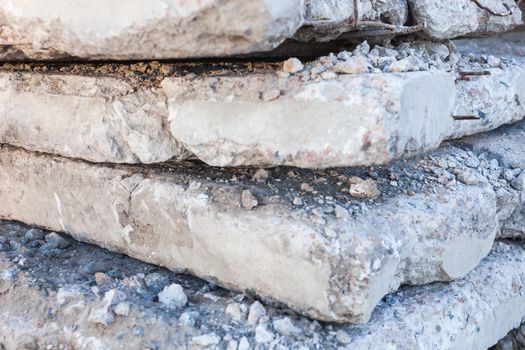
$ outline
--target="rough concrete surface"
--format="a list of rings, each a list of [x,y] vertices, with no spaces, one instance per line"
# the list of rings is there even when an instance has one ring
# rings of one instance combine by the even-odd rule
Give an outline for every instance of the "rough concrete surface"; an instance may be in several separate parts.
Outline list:
[[[473,33],[495,33],[507,31],[512,29],[523,23],[521,11],[514,0],[487,0],[479,2],[496,14],[509,14],[504,16],[499,16],[492,14],[476,5],[475,1],[471,0],[409,0],[416,23],[425,23],[427,27],[423,30],[426,34],[434,39],[442,39],[453,38]]]
[[[49,234],[16,223],[0,222],[0,344],[7,350],[16,350],[25,348],[66,349],[205,349],[383,349],[486,349],[522,321],[524,311],[525,247],[515,243],[497,243],[489,256],[465,278],[449,283],[436,283],[429,286],[404,288],[381,301],[368,324],[362,325],[321,323],[295,314],[290,310],[262,304],[250,295],[231,292],[190,276],[178,274],[66,238],[67,246],[63,248],[52,248],[44,237]],[[180,285],[189,302],[174,309],[162,304],[157,295],[167,287]]]
[[[39,4],[29,0],[5,0],[0,3],[0,49],[0,57],[6,59],[51,59],[68,57],[90,59],[117,59],[121,60],[224,56],[272,49],[287,38],[292,36],[303,22],[303,0],[205,0],[189,1],[153,0],[145,2],[140,0],[109,1],[101,0],[80,0],[72,1],[52,0]]]
[[[0,73],[0,141],[27,149],[97,162],[132,163],[153,163],[196,156],[210,165],[221,166],[253,165],[258,166],[287,165],[312,168],[382,164],[397,158],[436,148],[444,140],[489,130],[525,117],[525,75],[522,64],[493,57],[497,64],[476,56],[457,58],[452,45],[422,43],[391,48],[376,46],[371,50],[366,41],[352,53],[344,52],[311,62],[292,75],[277,69],[275,64],[233,65],[215,68],[197,64],[191,67],[156,63],[128,65],[73,66],[4,65],[4,72]],[[456,80],[456,65],[462,71],[487,71],[491,75],[474,77],[470,81]],[[480,120],[454,121],[453,115],[472,115]]]
[[[199,276],[214,280],[233,289],[252,290],[259,295],[285,303],[296,310],[319,319],[362,322],[367,320],[378,300],[401,284],[420,284],[438,280],[449,280],[463,276],[488,252],[499,229],[518,207],[522,189],[513,186],[522,176],[520,168],[512,170],[483,152],[479,154],[448,146],[431,155],[376,169],[342,169],[324,172],[279,168],[251,173],[249,169],[208,169],[197,166],[173,165],[151,168],[96,165],[4,147],[1,153],[0,179],[1,217],[70,233],[76,238],[126,253],[137,258],[174,269],[186,269]],[[516,138],[512,148],[523,149],[523,138]],[[377,185],[378,189],[363,187],[362,178]]]

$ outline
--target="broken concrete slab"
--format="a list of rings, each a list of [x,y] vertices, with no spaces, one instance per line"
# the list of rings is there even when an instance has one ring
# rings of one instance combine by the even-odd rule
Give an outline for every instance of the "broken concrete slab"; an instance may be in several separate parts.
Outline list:
[[[494,190],[480,174],[472,173],[460,182],[452,172],[436,168],[439,159],[458,158],[454,171],[466,171],[462,163],[475,156],[453,147],[441,155],[390,166],[383,170],[390,177],[368,181],[377,182],[382,196],[376,200],[353,198],[355,176],[368,177],[367,170],[343,169],[330,173],[280,169],[269,170],[277,175],[265,177],[253,176],[242,169],[211,169],[172,164],[162,167],[141,167],[96,165],[5,147],[0,151],[0,217],[65,232],[80,240],[90,242],[153,263],[175,269],[182,269],[235,290],[250,290],[261,296],[284,303],[298,312],[323,320],[365,322],[380,299],[403,284],[422,284],[438,280],[451,280],[464,276],[488,253],[498,230],[497,205]]]
[[[370,323],[362,325],[320,323],[272,306],[266,306],[246,295],[230,292],[186,275],[180,275],[89,245],[77,242],[62,250],[49,250],[37,240],[25,239],[28,226],[0,221],[0,237],[6,239],[8,248],[0,252],[0,343],[8,350],[15,350],[33,345],[43,349],[49,346],[77,349],[82,348],[148,347],[168,348],[175,347],[197,349],[206,344],[220,348],[235,348],[241,344],[245,348],[321,348],[325,349],[348,348],[367,349],[390,347],[398,349],[486,349],[521,322],[524,316],[525,246],[514,243],[497,243],[489,256],[465,278],[451,283],[436,283],[428,286],[405,288],[383,299],[374,313]],[[154,300],[159,288],[172,283],[181,285],[190,302],[179,309],[169,309]],[[109,298],[123,301],[106,309],[106,315],[113,317],[113,322],[103,325],[91,323],[88,316],[101,309]],[[97,282],[93,270],[107,277],[104,283]],[[121,313],[124,305],[129,306],[129,313]],[[150,279],[160,281],[151,289]]]
[[[6,143],[42,152],[60,154],[67,157],[83,159],[96,162],[133,163],[149,163],[160,162],[175,158],[186,158],[188,153],[170,134],[166,127],[167,121],[167,109],[162,91],[157,89],[137,89],[125,80],[108,77],[96,77],[61,75],[31,74],[11,74],[1,73],[0,78],[0,143]]]
[[[479,2],[484,8],[479,7],[474,0],[409,0],[415,21],[420,24],[425,23],[424,33],[434,39],[448,39],[473,34],[497,33],[511,30],[523,23],[521,11],[514,0],[491,0]]]
[[[451,73],[435,72],[415,72],[407,74],[359,74],[341,75],[329,80],[305,78],[301,75],[283,78],[271,75],[187,79],[181,78],[167,79],[162,83],[168,97],[171,132],[189,151],[208,164],[216,166],[255,165],[259,166],[288,165],[310,168],[383,164],[395,159],[436,148],[444,139],[455,138],[493,129],[505,123],[510,123],[525,118],[525,72],[520,66],[507,69],[489,69],[490,76],[473,78],[470,82],[458,81],[454,84],[455,77]],[[472,114],[473,109],[480,121],[454,120],[453,114]]]
[[[41,6],[29,0],[5,0],[0,5],[0,60],[69,58],[127,60],[138,59],[158,59],[224,56],[270,50],[295,33],[303,21],[303,0],[270,1],[254,0],[236,0],[220,1],[216,0],[182,1],[152,0],[145,3],[141,0],[108,2],[103,0],[78,1],[65,3],[60,0],[52,0]]]
[[[506,65],[502,68],[484,68],[484,64],[476,63],[475,68],[486,70],[491,76],[472,77],[470,81],[455,81],[455,74],[438,70],[398,73],[343,74],[341,67],[346,61],[336,61],[341,64],[314,62],[295,75],[284,75],[272,65],[262,64],[251,69],[213,68],[198,76],[189,73],[200,68],[154,63],[133,68],[126,65],[32,67],[20,69],[21,65],[0,74],[0,143],[9,144],[31,150],[102,163],[154,163],[195,156],[213,166],[234,166],[245,165],[266,166],[287,165],[311,168],[384,164],[394,159],[434,149],[445,139],[455,138],[488,130],[525,118],[525,71],[520,66]],[[318,65],[335,76],[326,80],[312,74]],[[480,120],[453,120],[453,115],[473,115]],[[362,64],[367,71],[369,62]]]

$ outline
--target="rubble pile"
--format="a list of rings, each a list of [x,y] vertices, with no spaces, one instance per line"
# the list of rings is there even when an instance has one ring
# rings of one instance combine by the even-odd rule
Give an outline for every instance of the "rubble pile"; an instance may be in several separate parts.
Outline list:
[[[525,318],[525,38],[520,1],[508,0],[311,0],[101,1],[51,1],[5,0],[0,3],[0,220],[0,349],[115,349],[123,347],[157,349],[466,349],[520,349]]]

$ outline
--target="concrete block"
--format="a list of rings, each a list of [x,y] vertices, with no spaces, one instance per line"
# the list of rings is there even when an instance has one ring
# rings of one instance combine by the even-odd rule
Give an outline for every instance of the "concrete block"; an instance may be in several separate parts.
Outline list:
[[[254,72],[236,73],[225,68],[217,75],[158,76],[156,81],[147,85],[129,78],[137,73],[124,66],[112,67],[107,69],[118,73],[72,73],[74,74],[11,71],[0,73],[0,142],[31,150],[102,163],[157,163],[169,160],[196,157],[213,166],[238,166],[243,165],[266,166],[286,165],[311,168],[384,164],[394,159],[434,149],[445,140],[490,130],[525,117],[525,72],[518,66],[489,69],[491,76],[473,77],[471,81],[455,81],[455,74],[439,71],[428,71],[401,73],[339,74],[333,79],[304,79],[303,75],[282,76],[272,69],[259,68]],[[454,121],[452,115],[474,115],[481,120]],[[167,65],[166,70],[181,68]]]
[[[59,157],[32,153],[3,146],[0,153],[0,217],[69,233],[77,239],[88,242],[175,270],[184,270],[232,289],[252,291],[261,296],[284,303],[296,311],[321,320],[366,322],[380,299],[403,284],[422,284],[440,280],[452,280],[464,276],[489,252],[498,229],[496,198],[492,187],[482,177],[470,186],[453,180],[445,187],[428,173],[436,166],[430,157],[396,165],[380,171],[397,175],[405,190],[388,178],[375,180],[382,194],[379,199],[354,199],[348,189],[360,173],[351,169],[343,169],[338,173],[319,173],[278,168],[264,181],[250,180],[252,175],[241,169],[223,170],[172,165],[145,167],[95,165]],[[248,206],[244,205],[246,196],[251,198]]]
[[[27,241],[23,235],[30,228],[16,223],[0,222],[0,236],[19,248],[0,252],[0,343],[7,350],[35,347],[43,348],[58,342],[79,349],[109,349],[122,347],[141,348],[146,345],[164,348],[181,348],[198,349],[206,347],[256,349],[277,348],[335,349],[339,348],[362,349],[396,349],[405,350],[422,349],[469,350],[486,349],[525,319],[525,248],[522,244],[497,242],[489,256],[464,278],[448,283],[438,283],[417,287],[405,287],[381,300],[368,325],[322,323],[293,314],[288,310],[264,304],[185,275],[175,274],[93,246],[76,242],[66,249],[54,252],[52,260],[47,256],[50,252]],[[191,302],[178,309],[169,309],[152,299],[158,292],[144,286],[144,280],[156,275],[181,285]],[[120,276],[100,290],[93,288],[94,274],[84,273],[85,261],[96,261],[102,269],[110,270]],[[94,325],[89,319],[92,313],[102,309],[106,317],[113,317],[114,322]],[[130,312],[119,312],[125,304]],[[126,301],[111,306],[124,298]]]
[[[5,0],[0,5],[0,59],[45,59],[70,58],[124,60],[224,56],[270,50],[295,33],[303,21],[303,0],[230,0],[226,1],[214,0],[183,1],[157,0],[148,1],[134,0],[107,1],[103,0],[78,0],[74,1],[50,0],[45,3],[36,3],[30,0]]]

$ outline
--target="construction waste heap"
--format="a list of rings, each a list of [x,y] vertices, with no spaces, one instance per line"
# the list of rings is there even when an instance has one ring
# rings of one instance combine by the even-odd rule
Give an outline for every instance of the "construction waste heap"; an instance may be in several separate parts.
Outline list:
[[[0,349],[356,349],[525,349],[525,320],[525,120],[525,49],[524,4],[515,0],[96,0],[0,0],[0,220]]]

